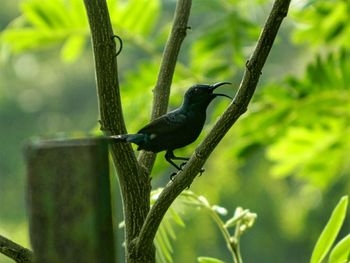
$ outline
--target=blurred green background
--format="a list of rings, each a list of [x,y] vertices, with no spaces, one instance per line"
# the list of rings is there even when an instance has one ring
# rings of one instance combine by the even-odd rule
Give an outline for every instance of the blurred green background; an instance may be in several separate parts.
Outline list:
[[[247,113],[235,125],[212,154],[205,166],[206,172],[192,184],[191,191],[207,197],[210,202],[227,208],[232,213],[237,205],[258,213],[257,223],[242,239],[242,250],[244,262],[307,262],[317,238],[339,197],[350,193],[350,41],[350,2],[338,0],[321,1],[309,0],[294,0],[289,15],[283,24],[262,74],[257,91]],[[25,193],[25,170],[22,149],[24,141],[36,136],[48,138],[72,136],[86,136],[96,133],[98,115],[93,62],[87,20],[81,0],[2,0],[0,4],[0,126],[0,233],[25,246],[29,246]],[[170,109],[177,107],[188,87],[195,83],[234,82],[233,86],[222,88],[225,94],[235,95],[247,59],[252,51],[273,1],[261,0],[193,0],[189,30],[181,51],[172,87]],[[149,121],[150,115],[152,92],[156,79],[163,47],[169,32],[176,0],[108,0],[114,31],[124,40],[124,48],[118,59],[122,98],[128,131],[135,132]],[[183,216],[186,226],[178,229],[173,249],[174,262],[196,262],[197,256],[212,256],[230,263],[230,256],[223,238],[209,216],[202,211],[186,209]],[[209,108],[206,126],[200,138],[192,145],[178,151],[179,155],[189,155],[230,102],[223,99],[214,102]],[[165,186],[172,169],[159,154],[153,173],[153,188]],[[342,229],[343,236],[350,231],[349,219]],[[0,263],[12,262],[0,255]]]

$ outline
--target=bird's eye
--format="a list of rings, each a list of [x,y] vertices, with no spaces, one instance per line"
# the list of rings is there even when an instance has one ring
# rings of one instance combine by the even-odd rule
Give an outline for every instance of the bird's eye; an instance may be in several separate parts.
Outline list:
[[[198,92],[198,88],[195,88],[194,91],[197,92]]]

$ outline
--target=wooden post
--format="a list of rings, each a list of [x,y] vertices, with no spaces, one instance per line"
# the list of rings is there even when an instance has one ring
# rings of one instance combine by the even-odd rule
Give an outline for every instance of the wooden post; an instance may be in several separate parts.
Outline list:
[[[116,262],[114,243],[114,235],[111,208],[108,154],[107,140],[102,139],[59,140],[32,142],[26,148],[27,173],[28,185],[27,194],[29,210],[30,236],[36,263],[91,263],[111,263]]]

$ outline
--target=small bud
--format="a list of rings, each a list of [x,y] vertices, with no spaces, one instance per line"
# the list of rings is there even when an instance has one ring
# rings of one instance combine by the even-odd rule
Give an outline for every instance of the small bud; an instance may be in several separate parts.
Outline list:
[[[238,217],[242,214],[243,210],[243,208],[241,207],[237,207],[234,214],[234,218]]]
[[[214,211],[221,215],[227,215],[228,212],[227,212],[226,208],[215,205],[213,205],[212,208]]]
[[[232,244],[236,246],[237,244],[237,238],[236,238],[233,236],[231,236],[229,240],[230,240],[230,244]]]
[[[210,207],[208,200],[203,196],[199,196],[198,199],[204,206],[209,207]]]
[[[246,231],[248,227],[246,226],[248,225],[243,224],[245,225],[241,225],[239,229],[240,233],[244,233],[245,231],[245,229]]]
[[[246,215],[245,219],[247,220],[246,226],[247,225],[248,228],[251,228],[254,224],[256,220],[257,216],[257,214],[255,213],[250,213],[250,212]]]

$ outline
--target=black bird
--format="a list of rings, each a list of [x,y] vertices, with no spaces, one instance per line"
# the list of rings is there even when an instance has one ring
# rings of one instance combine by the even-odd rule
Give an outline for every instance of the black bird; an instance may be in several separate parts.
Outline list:
[[[212,93],[215,89],[225,84],[232,84],[229,82],[220,82],[212,85],[198,84],[193,86],[185,93],[182,105],[178,108],[152,121],[135,134],[114,135],[110,137],[118,141],[129,142],[139,145],[138,146],[137,150],[144,150],[156,153],[166,150],[165,159],[176,168],[180,171],[185,162],[179,166],[172,160],[179,160],[188,161],[190,158],[182,157],[176,157],[173,152],[176,149],[186,146],[196,140],[203,128],[206,117],[206,110],[211,101],[218,96],[223,96],[232,99],[230,96],[218,93]]]

